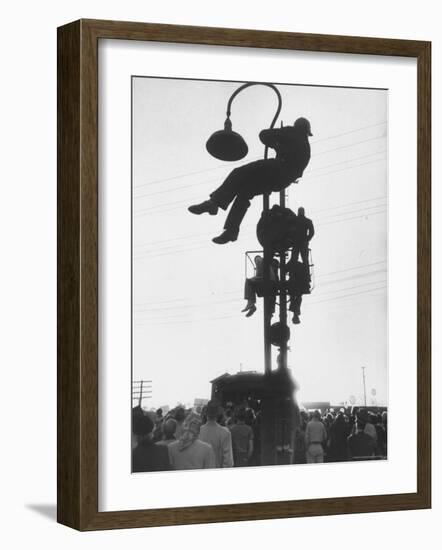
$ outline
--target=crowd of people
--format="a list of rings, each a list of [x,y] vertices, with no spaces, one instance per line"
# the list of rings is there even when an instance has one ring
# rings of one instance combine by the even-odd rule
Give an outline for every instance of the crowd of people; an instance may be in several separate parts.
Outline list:
[[[364,460],[376,458],[385,458],[387,454],[387,412],[375,413],[363,408],[353,410],[348,413],[342,408],[337,411],[330,409],[323,414],[318,411],[308,412],[300,411],[300,424],[296,431],[294,463],[339,462],[351,460]]]
[[[224,409],[213,399],[205,407],[187,410],[180,405],[163,416],[161,408],[154,412],[146,412],[140,406],[133,408],[132,419],[133,432],[132,455],[132,471],[136,472],[261,466],[260,432],[261,422],[261,412],[258,407],[228,404]],[[323,414],[319,411],[300,411],[296,425],[291,462],[296,464],[322,462],[337,462],[351,460],[362,460],[387,457],[387,413],[375,414],[363,409],[347,414],[343,408],[337,411],[330,409]]]

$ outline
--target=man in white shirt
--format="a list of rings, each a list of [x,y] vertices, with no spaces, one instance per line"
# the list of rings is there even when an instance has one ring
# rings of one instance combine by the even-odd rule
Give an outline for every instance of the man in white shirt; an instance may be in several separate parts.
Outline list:
[[[307,463],[322,463],[324,460],[324,453],[323,446],[327,440],[327,433],[324,424],[322,423],[319,411],[315,411],[311,420],[307,424],[305,434],[305,439],[306,457]]]
[[[200,432],[199,439],[204,442],[210,444],[215,454],[215,468],[222,468],[233,467],[233,457],[231,435],[230,430],[216,423],[219,412],[219,404],[215,401],[210,401],[207,405],[207,422],[201,427]]]

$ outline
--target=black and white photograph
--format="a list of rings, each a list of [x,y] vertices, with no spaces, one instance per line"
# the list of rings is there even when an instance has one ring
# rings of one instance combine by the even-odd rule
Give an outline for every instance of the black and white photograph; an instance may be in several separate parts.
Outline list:
[[[388,89],[299,85],[295,83],[241,82],[164,78],[133,75],[132,81],[132,472],[317,464],[387,459],[388,373],[388,299],[387,292],[388,220],[388,176],[387,171]]]

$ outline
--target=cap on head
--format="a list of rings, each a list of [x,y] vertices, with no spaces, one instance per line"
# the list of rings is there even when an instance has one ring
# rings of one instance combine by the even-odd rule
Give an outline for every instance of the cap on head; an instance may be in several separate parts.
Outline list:
[[[303,117],[299,117],[294,123],[294,127],[304,132],[308,136],[312,136],[311,127],[309,120]]]

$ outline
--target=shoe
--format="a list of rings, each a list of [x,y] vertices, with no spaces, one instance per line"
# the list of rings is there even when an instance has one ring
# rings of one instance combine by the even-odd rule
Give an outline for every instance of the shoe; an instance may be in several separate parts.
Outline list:
[[[247,303],[246,307],[242,310],[241,311],[241,312],[245,312],[252,308],[255,305],[252,303]]]
[[[300,324],[301,322],[299,316],[296,314],[294,314],[292,320],[293,323],[296,324]]]
[[[247,311],[246,317],[250,317],[251,316],[255,313],[257,309],[255,305],[253,305],[250,309],[249,307],[248,313]]]
[[[216,215],[218,212],[218,206],[210,200],[207,200],[199,204],[188,207],[188,211],[192,213],[193,214],[199,215],[204,213],[208,213],[211,215]]]
[[[232,242],[237,240],[238,235],[239,234],[229,230],[225,230],[222,234],[217,237],[213,238],[212,241],[217,244],[225,244],[229,242]]]

